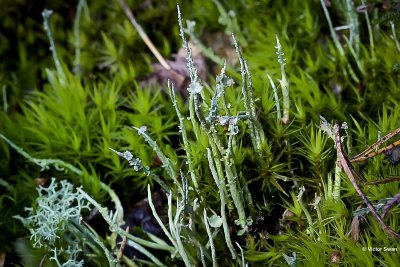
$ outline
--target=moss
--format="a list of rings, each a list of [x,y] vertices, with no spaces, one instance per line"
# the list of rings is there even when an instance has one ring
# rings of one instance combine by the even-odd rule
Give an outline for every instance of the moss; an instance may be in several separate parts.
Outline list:
[[[185,1],[181,6],[183,18],[196,21],[196,26],[187,32],[199,43],[213,33],[234,31],[239,60],[237,65],[219,66],[221,72],[212,73],[213,63],[208,62],[209,76],[205,82],[199,79],[194,65],[189,60],[189,95],[173,94],[173,85],[140,86],[140,81],[153,72],[154,59],[116,2],[112,4],[102,1],[83,4],[78,31],[74,28],[77,10],[75,5],[53,1],[46,6],[54,11],[49,23],[57,54],[52,55],[40,16],[43,8],[23,1],[7,5],[8,14],[1,15],[0,23],[8,40],[0,45],[0,54],[4,60],[0,64],[0,133],[28,153],[29,158],[7,142],[0,142],[0,210],[3,214],[1,251],[6,251],[8,263],[28,262],[28,258],[18,254],[10,241],[29,236],[19,221],[10,218],[15,215],[25,216],[23,207],[36,206],[36,185],[48,185],[49,178],[66,179],[75,185],[90,203],[100,210],[101,223],[78,226],[72,236],[88,241],[82,247],[85,261],[93,265],[106,264],[106,256],[120,259],[118,264],[213,265],[295,266],[324,265],[400,265],[395,252],[370,252],[368,248],[398,247],[400,241],[389,237],[363,206],[363,202],[346,176],[336,165],[336,151],[333,140],[322,129],[329,129],[328,122],[348,123],[343,144],[350,159],[399,126],[398,61],[398,27],[386,21],[396,19],[397,3],[386,7],[387,1],[367,1],[368,13],[348,1],[334,1],[324,12],[323,1],[228,1]],[[179,31],[175,3],[168,1],[149,2],[127,1],[138,21],[166,58],[179,50],[184,33]],[[137,226],[129,235],[113,218],[115,199],[120,198],[127,217],[129,208],[146,196],[163,233],[156,238]],[[355,168],[367,183],[399,175],[399,169],[379,154]],[[362,189],[376,208],[383,207],[399,193],[398,181],[378,185],[364,184]],[[33,159],[57,159],[79,170],[78,174],[66,168],[36,166]],[[117,235],[129,240],[125,245],[141,251],[135,259],[117,256],[121,245]],[[391,228],[398,229],[398,210],[396,206],[384,220]],[[165,188],[166,200],[160,209],[150,192]],[[210,61],[221,62],[220,54],[203,53],[211,56]],[[45,251],[32,250],[39,260]],[[335,31],[328,22],[334,27],[356,25]],[[320,128],[320,115],[326,118],[324,126]],[[19,24],[12,18],[26,18]],[[22,251],[22,243],[17,241],[18,251]]]

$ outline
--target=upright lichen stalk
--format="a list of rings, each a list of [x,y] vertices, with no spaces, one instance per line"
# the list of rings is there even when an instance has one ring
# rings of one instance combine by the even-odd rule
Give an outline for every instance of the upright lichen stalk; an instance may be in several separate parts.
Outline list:
[[[244,99],[244,101],[246,112],[249,117],[249,123],[250,133],[254,148],[255,148],[258,153],[261,153],[262,145],[264,143],[265,139],[264,131],[263,130],[257,119],[254,100],[254,94],[253,89],[252,78],[246,61],[243,57],[239,46],[233,34],[232,33],[232,37],[236,51],[239,57],[239,61],[241,66],[242,86],[242,92]]]
[[[50,25],[50,18],[53,12],[52,10],[45,9],[42,13],[42,14],[44,21],[44,27],[47,33],[49,39],[50,45],[50,49],[52,53],[54,62],[56,66],[58,77],[62,86],[66,86],[66,77],[65,73],[63,69],[57,53],[56,47]]]
[[[189,104],[190,116],[195,132],[197,128],[197,123],[193,116],[195,114],[197,119],[200,123],[201,129],[208,135],[208,139],[217,173],[221,185],[226,192],[225,185],[227,182],[231,196],[239,217],[236,222],[242,229],[241,233],[248,230],[248,226],[252,222],[246,219],[245,205],[242,191],[240,186],[236,168],[232,156],[231,145],[228,144],[228,151],[224,147],[224,138],[218,135],[216,128],[218,124],[224,126],[229,126],[236,125],[238,119],[243,117],[235,116],[218,116],[218,100],[222,93],[223,88],[232,84],[231,80],[224,76],[223,72],[218,79],[218,83],[222,88],[217,89],[211,102],[208,117],[205,116],[201,107],[202,98],[200,94],[203,88],[197,74],[197,70],[194,65],[191,50],[185,37],[184,32],[181,14],[178,5],[178,16],[183,46],[187,53],[187,64],[191,81],[188,88],[189,94]],[[244,80],[242,86],[242,90],[245,100],[246,114],[245,118],[249,120],[251,135],[255,149],[261,152],[261,145],[263,141],[263,132],[260,125],[257,130],[255,125],[257,122],[255,112],[254,97],[252,91],[251,76],[248,83],[246,83],[246,76],[250,76],[243,58],[239,52]],[[229,142],[231,143],[233,136],[238,133],[232,130],[229,134],[232,135]],[[237,51],[239,51],[239,47],[234,39]]]
[[[289,121],[290,100],[289,95],[289,83],[286,75],[285,66],[285,61],[284,54],[282,50],[282,47],[280,43],[278,35],[276,35],[277,46],[276,46],[278,58],[278,61],[280,65],[281,69],[281,79],[279,80],[281,87],[282,91],[283,103],[283,113],[282,122],[286,125]]]
[[[183,28],[182,18],[180,10],[179,5],[177,5],[178,16],[178,20],[180,29],[180,35],[183,42],[183,46],[187,53],[187,65],[190,77],[191,82],[190,83],[190,87],[188,88],[189,94],[189,107],[190,117],[195,135],[198,137],[198,127],[197,123],[195,119],[195,104],[194,106],[195,99],[195,95],[199,94],[202,90],[202,86],[199,81],[197,70],[194,65],[192,54],[191,50],[186,40]]]
[[[198,191],[198,182],[196,177],[196,173],[194,171],[193,161],[190,152],[189,142],[188,140],[186,128],[184,124],[184,118],[179,109],[176,98],[174,85],[172,83],[168,82],[169,93],[171,98],[171,100],[177,114],[179,122],[179,131],[182,137],[184,148],[186,155],[186,162],[188,166],[188,169],[195,191]]]

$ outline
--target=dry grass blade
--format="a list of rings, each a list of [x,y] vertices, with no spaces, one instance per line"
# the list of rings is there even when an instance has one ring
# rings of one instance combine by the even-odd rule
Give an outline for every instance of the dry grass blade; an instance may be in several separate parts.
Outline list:
[[[139,34],[142,39],[163,68],[169,73],[161,76],[166,76],[170,79],[177,83],[178,87],[186,87],[186,76],[182,75],[169,64],[159,52],[144,30],[136,20],[132,12],[125,1],[126,0],[118,0],[121,7],[133,26]]]
[[[400,239],[400,235],[384,223],[383,218],[379,215],[374,207],[362,191],[357,183],[353,174],[357,171],[354,170],[344,152],[341,139],[339,132],[340,128],[338,124],[335,124],[333,130],[336,140],[336,146],[339,162],[342,168],[350,180],[357,192],[380,225],[383,229],[385,231],[392,236]]]
[[[164,58],[162,56],[158,51],[154,45],[145,32],[142,28],[137,22],[133,14],[126,3],[125,0],[119,0],[120,5],[123,10],[130,21],[141,37],[153,54],[164,68],[168,70],[172,69],[171,68]]]

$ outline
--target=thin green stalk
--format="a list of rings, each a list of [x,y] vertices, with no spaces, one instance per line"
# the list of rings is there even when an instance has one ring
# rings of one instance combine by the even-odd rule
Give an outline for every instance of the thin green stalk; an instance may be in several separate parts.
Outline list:
[[[220,183],[222,189],[228,196],[228,193],[225,181],[225,177],[222,165],[220,160],[221,158],[220,150],[215,142],[215,137],[209,139],[209,144],[211,149],[213,162],[214,162],[216,170],[216,174]],[[228,200],[228,207],[229,209],[233,209],[232,204],[230,200]]]
[[[228,109],[225,98],[225,88],[226,88],[233,85],[235,81],[225,74],[226,70],[226,61],[225,61],[220,73],[216,78],[216,87],[214,95],[211,100],[209,111],[209,113],[206,118],[206,121],[210,124],[214,124],[214,123],[219,117],[218,115],[220,110],[219,103],[220,98],[222,103],[222,108],[226,115],[228,115]]]
[[[305,190],[304,186],[300,188],[300,191],[297,197],[297,199],[307,219],[309,225],[309,229],[308,227],[311,237],[313,237],[314,236],[313,223],[311,216],[307,208],[302,199],[302,195],[304,194]]]
[[[152,249],[161,250],[167,251],[171,253],[174,253],[175,251],[174,247],[172,247],[164,242],[158,242],[157,240],[153,242],[140,238],[136,237],[131,234],[127,233],[123,228],[114,223],[108,212],[108,209],[103,207],[96,201],[92,198],[85,192],[81,189],[78,188],[77,190],[84,193],[86,199],[93,205],[97,208],[104,219],[109,225],[110,226],[110,230],[118,234],[119,235],[139,244],[147,247]]]
[[[138,158],[134,158],[134,157],[129,151],[125,151],[124,153],[119,152],[111,148],[108,148],[119,156],[122,157],[128,161],[130,166],[133,166],[134,170],[138,172],[142,172],[147,176],[151,178],[155,181],[165,190],[170,190],[170,188],[159,176],[152,172],[151,172],[149,167],[143,165],[141,160]]]
[[[198,140],[198,125],[195,119],[195,94],[199,93],[203,89],[198,79],[197,69],[195,68],[194,64],[191,50],[185,37],[181,14],[179,5],[177,5],[178,16],[178,20],[180,31],[180,35],[183,42],[182,46],[186,50],[187,56],[187,64],[191,82],[188,89],[189,93],[189,105],[190,119],[192,123],[193,130]]]
[[[246,216],[243,203],[243,196],[238,192],[242,192],[238,188],[237,182],[238,178],[239,177],[235,176],[231,168],[231,166],[232,162],[228,158],[224,157],[225,171],[229,188],[229,191],[233,200],[233,202],[236,208],[239,217],[236,223],[236,224],[241,226],[244,231],[247,231],[248,227],[247,225]]]
[[[175,248],[182,258],[186,266],[193,266],[187,254],[182,242],[180,235],[180,228],[181,222],[179,222],[180,218],[185,206],[184,204],[180,205],[178,204],[175,216],[175,220],[172,213],[172,195],[171,190],[168,196],[168,214],[169,226],[170,230],[167,229],[158,214],[152,201],[150,188],[148,185],[148,198],[150,207],[152,211],[153,215],[160,226]],[[176,202],[179,203],[179,198]]]
[[[346,13],[347,21],[350,26],[349,28],[350,32],[349,40],[350,45],[348,46],[351,47],[354,51],[358,58],[360,47],[360,37],[359,28],[358,15],[355,9],[354,4],[352,0],[346,0]]]
[[[244,64],[246,73],[248,78],[247,81],[248,81],[247,86],[247,93],[249,97],[250,103],[250,108],[251,114],[250,119],[253,123],[254,124],[255,134],[257,142],[257,147],[260,153],[262,147],[261,147],[265,140],[264,130],[263,129],[257,118],[256,111],[256,107],[254,99],[255,99],[254,95],[254,91],[251,72],[250,71],[246,60],[244,60]]]
[[[332,196],[335,201],[339,201],[340,200],[341,180],[342,169],[339,166],[339,162],[338,159],[335,168],[335,173],[334,184],[333,189]]]
[[[74,22],[74,36],[75,56],[75,68],[77,73],[80,74],[81,72],[81,55],[80,28],[80,20],[83,7],[87,1],[83,0],[79,0],[77,7],[77,11],[76,16]]]
[[[248,184],[250,184],[246,181],[242,181],[243,184],[242,189],[245,203],[246,203],[248,208],[250,211],[254,211],[254,206],[252,198],[252,195],[248,187]],[[242,172],[240,172],[240,176],[243,177],[245,177]]]
[[[316,194],[315,196],[315,200],[313,204],[312,205],[317,212],[317,214],[320,226],[322,227],[323,218],[322,215],[321,211],[319,207],[319,204],[321,200],[321,197]]]
[[[270,75],[267,72],[267,76],[270,82],[271,86],[273,90],[275,104],[277,112],[277,119],[280,121],[282,118],[280,104],[277,89]]]
[[[369,36],[370,46],[372,58],[374,60],[376,60],[375,49],[374,44],[374,40],[372,28],[371,24],[367,10],[364,11],[366,21],[367,23],[368,32]],[[365,5],[365,1],[363,0],[362,0],[362,4]]]
[[[356,52],[353,48],[351,44],[349,39],[345,36],[344,35],[344,39],[348,45],[349,50],[352,55],[354,58],[358,68],[363,75],[365,75],[365,73],[364,66],[363,68],[361,61],[360,63],[360,58],[358,56]]]
[[[206,209],[204,209],[203,212],[203,216],[204,222],[206,229],[207,235],[208,235],[211,252],[213,264],[213,267],[214,267],[218,266],[217,262],[215,249],[214,245],[213,238],[209,225],[207,215]]]
[[[325,195],[325,199],[328,200],[332,200],[333,198],[333,194],[332,196],[333,191],[333,187],[332,174],[330,171],[327,175],[327,184],[325,188],[324,189]]]
[[[8,109],[7,93],[6,89],[6,85],[3,85],[2,89],[3,103],[3,109],[4,113],[7,113]]]
[[[97,244],[103,251],[108,261],[109,265],[110,266],[114,266],[118,267],[121,266],[110,252],[105,245],[103,241],[99,240],[99,238],[86,227],[79,224],[75,222],[72,222],[70,229],[78,235],[82,232]],[[86,225],[86,222],[83,223]]]
[[[198,183],[196,175],[194,170],[192,158],[190,152],[189,142],[188,141],[186,129],[184,122],[184,118],[181,113],[178,106],[175,94],[175,89],[173,84],[169,81],[168,82],[168,86],[169,92],[173,106],[174,106],[179,122],[179,131],[181,134],[186,155],[186,161],[188,166],[188,170],[190,174],[192,182],[194,186],[195,191],[198,192]]]
[[[148,185],[147,189],[148,193],[148,197],[149,205],[152,211],[154,217],[165,234],[171,242],[176,249],[177,245],[174,239],[171,234],[167,229],[159,216],[154,205],[152,200],[152,196],[150,188],[150,185]]]
[[[196,22],[187,20],[187,25],[185,33],[186,32],[189,36],[192,43],[200,50],[202,54],[217,64],[220,65],[224,64],[224,59],[223,59],[216,54],[215,54],[213,50],[205,46],[201,41],[196,35],[194,30],[195,24],[195,23]]]
[[[207,267],[208,265],[207,266],[205,259],[205,255],[203,254],[205,254],[203,246],[198,242],[196,242],[196,244],[198,247],[200,251],[200,259],[202,263],[203,267]]]
[[[76,189],[94,206],[98,209],[103,218],[107,223],[110,227],[110,230],[122,236],[126,236],[130,240],[136,244],[134,248],[145,255],[154,262],[157,266],[166,266],[162,262],[158,260],[155,256],[146,249],[139,244],[147,246],[151,248],[160,249],[171,251],[171,249],[164,245],[159,246],[158,244],[135,237],[128,233],[123,229],[114,223],[108,212],[108,209],[103,207],[98,203],[84,191],[80,188]]]
[[[392,36],[391,36],[396,45],[396,47],[398,51],[399,53],[400,51],[400,43],[398,38],[397,37],[396,33],[395,24],[394,25],[393,21],[390,21],[391,30],[392,32]]]
[[[250,73],[246,62],[243,57],[238,44],[233,34],[232,35],[233,42],[236,50],[239,57],[239,61],[241,66],[242,88],[242,92],[244,99],[245,108],[247,113],[251,118],[249,123],[250,133],[253,145],[256,151],[260,153],[262,148],[262,144],[264,141],[264,133],[262,127],[261,127],[253,122],[258,120],[257,119],[255,110],[254,97],[252,85],[252,81]]]
[[[235,224],[242,226],[242,230],[247,231],[248,225],[246,215],[244,208],[242,190],[240,190],[238,183],[238,178],[235,165],[232,154],[233,152],[232,143],[234,135],[235,134],[231,133],[228,140],[228,146],[226,150],[226,153],[224,157],[225,171],[230,193],[237,211],[239,218]]]
[[[349,63],[347,58],[346,58],[344,49],[337,36],[334,28],[333,27],[331,19],[324,0],[320,0],[324,13],[328,23],[332,39],[336,48],[340,54],[341,58],[339,59],[343,61],[347,68],[351,77],[353,78],[356,83],[360,82],[354,71]]]
[[[289,93],[289,83],[286,75],[285,66],[285,61],[284,54],[282,50],[282,47],[280,43],[278,35],[276,33],[276,39],[277,43],[276,50],[277,48],[278,61],[280,65],[281,69],[281,78],[280,83],[282,91],[283,105],[283,113],[282,122],[286,125],[289,121],[290,102]]]
[[[207,156],[211,173],[214,180],[218,188],[219,193],[220,197],[220,206],[222,223],[224,232],[225,240],[227,246],[231,253],[232,259],[236,259],[236,253],[233,246],[230,235],[229,227],[226,216],[225,211],[225,198],[224,189],[222,186],[219,178],[214,164],[214,160],[210,149],[208,147],[207,150]]]
[[[216,91],[217,89],[218,91],[220,87],[221,93],[222,94],[221,99],[222,109],[226,116],[227,115],[229,114],[229,108],[227,104],[226,96],[225,91],[225,87],[227,87],[234,84],[234,82],[231,78],[230,81],[232,84],[221,82],[225,79],[226,80],[228,80],[228,78],[225,74],[226,68],[226,61],[224,61],[224,64],[222,69],[220,75],[218,75],[216,79],[217,83]]]
[[[328,180],[328,191],[330,195],[331,193],[333,198],[336,202],[340,199],[341,179],[341,175],[342,171],[338,163],[338,158],[336,163],[335,170],[335,175],[334,180],[333,189],[329,188],[332,187],[331,175],[329,173]],[[328,135],[328,137],[335,141],[335,136],[333,131],[333,127],[324,117],[320,116],[321,122],[319,128]],[[348,141],[350,140],[349,136],[346,131]],[[344,124],[345,128],[347,127]]]
[[[244,252],[244,251],[241,245],[237,242],[236,243],[236,244],[238,247],[241,253],[241,265],[242,267],[246,267],[248,266],[245,261]]]
[[[136,130],[137,130],[138,134],[144,138],[145,140],[156,153],[159,158],[163,164],[162,166],[167,172],[170,177],[178,187],[181,191],[181,185],[179,181],[177,180],[177,176],[174,169],[173,165],[170,159],[167,157],[165,155],[161,150],[155,141],[147,134],[145,125],[139,128],[135,127],[131,127]]]
[[[180,235],[180,226],[178,220],[179,220],[179,216],[183,210],[184,206],[177,206],[177,208],[175,216],[175,221],[172,219],[174,218],[172,212],[172,192],[170,191],[168,195],[168,218],[169,222],[170,232],[175,241],[176,247],[182,259],[187,267],[193,266],[190,260],[189,259],[185,249],[182,242]],[[179,203],[179,200],[177,200],[177,203]]]
[[[344,57],[345,55],[344,49],[343,48],[339,41],[335,31],[328,11],[324,0],[320,0],[322,6],[329,28],[333,42],[340,54],[340,55]]]
[[[42,14],[44,21],[44,27],[47,33],[50,44],[50,50],[52,51],[53,59],[55,63],[58,76],[59,79],[62,86],[66,86],[66,75],[63,69],[57,53],[56,47],[50,25],[50,18],[53,12],[54,11],[47,9],[43,10]]]

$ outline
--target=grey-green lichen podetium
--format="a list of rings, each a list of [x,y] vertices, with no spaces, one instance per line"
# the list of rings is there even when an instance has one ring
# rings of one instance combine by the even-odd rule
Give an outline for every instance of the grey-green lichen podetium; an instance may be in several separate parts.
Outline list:
[[[276,35],[276,40],[277,44],[276,49],[277,49],[278,61],[280,65],[281,69],[281,79],[279,80],[281,87],[282,91],[283,103],[283,115],[282,120],[281,118],[283,124],[287,124],[289,121],[290,100],[289,95],[289,81],[288,81],[285,69],[285,64],[284,52],[283,54],[281,43],[280,43],[278,35]]]

